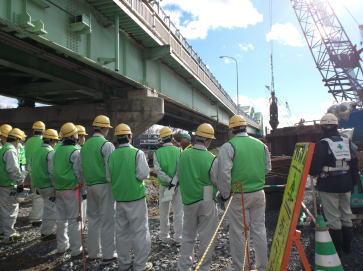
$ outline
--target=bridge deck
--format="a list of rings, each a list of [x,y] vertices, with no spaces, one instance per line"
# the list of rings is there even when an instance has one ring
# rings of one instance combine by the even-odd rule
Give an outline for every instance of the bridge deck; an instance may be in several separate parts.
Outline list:
[[[52,104],[63,104],[80,101],[99,101],[114,97],[124,97],[126,92],[133,89],[149,88],[154,89],[170,102],[178,103],[188,109],[220,123],[226,124],[230,115],[237,112],[236,106],[200,58],[186,41],[156,2],[152,5],[143,0],[67,0],[59,2],[38,0],[27,0],[23,1],[0,1],[0,78],[4,79],[0,92],[5,95]],[[257,133],[262,133],[262,124],[245,114],[249,124]]]

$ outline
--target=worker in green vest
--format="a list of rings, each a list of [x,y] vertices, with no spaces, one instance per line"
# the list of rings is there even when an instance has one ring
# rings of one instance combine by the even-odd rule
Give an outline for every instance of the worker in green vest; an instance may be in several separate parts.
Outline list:
[[[3,145],[4,146],[6,144],[8,133],[12,130],[12,126],[8,124],[4,124],[0,126],[0,151]],[[0,216],[0,239],[3,239],[4,237],[4,235],[2,227],[2,219]]]
[[[215,139],[213,127],[207,123],[199,125],[195,133],[195,144],[187,150],[182,152],[178,166],[177,180],[173,180],[172,184],[179,183],[184,207],[184,216],[181,248],[180,253],[180,258],[178,264],[178,270],[191,270],[194,262],[194,247],[197,235],[199,236],[199,260],[207,248],[213,234],[216,229],[218,220],[217,211],[215,200],[216,192],[215,186],[217,178],[217,173],[218,163],[214,155],[207,150],[212,140]],[[202,265],[200,270],[203,271],[209,270],[215,245],[212,244]]]
[[[114,216],[115,210],[115,203],[112,192],[108,167],[109,156],[115,149],[113,144],[105,138],[108,134],[111,127],[110,120],[107,116],[99,115],[94,120],[92,124],[94,133],[91,137],[87,139],[81,150],[81,162],[86,185],[87,185],[87,207],[88,229],[88,256],[93,265],[97,263],[100,253],[102,256],[102,265],[111,265],[116,260],[115,255]]]
[[[34,121],[32,128],[33,132],[33,136],[28,139],[25,144],[26,159],[28,163],[29,166],[31,166],[31,160],[33,153],[35,153],[40,147],[43,144],[42,137],[45,130],[45,124],[41,121],[36,121],[35,123]]]
[[[6,144],[7,140],[8,133],[12,130],[12,126],[8,124],[4,124],[0,126],[0,145],[3,146]]]
[[[86,222],[87,218],[86,214],[87,210],[87,187],[86,185],[82,187],[82,209],[81,207],[82,214],[82,218],[84,229],[86,229]],[[86,136],[88,135],[84,126],[80,125],[76,125],[78,132],[78,144],[81,149],[86,140]]]
[[[70,248],[72,257],[79,257],[82,251],[81,234],[81,222],[79,221],[81,200],[80,191],[83,179],[80,162],[80,151],[77,146],[78,132],[76,127],[73,123],[69,122],[62,125],[61,130],[60,130],[64,138],[62,144],[55,152],[53,158],[53,171],[54,187],[56,191],[56,196],[57,228],[56,232],[57,244],[57,253],[64,253]]]
[[[41,234],[41,238],[43,241],[52,240],[56,238],[55,232],[56,220],[55,193],[54,186],[52,178],[53,170],[53,161],[54,151],[53,147],[59,140],[57,131],[53,129],[47,129],[43,135],[43,143],[37,152],[37,155],[34,155],[32,161],[31,173],[32,184],[38,191],[44,201],[43,208],[43,213],[41,229],[40,230]]]
[[[14,128],[6,135],[2,130],[2,136],[7,138],[6,142],[3,146],[0,151],[0,213],[2,230],[5,240],[4,242],[8,244],[18,241],[21,237],[16,231],[14,227],[17,218],[19,207],[16,196],[17,192],[21,192],[24,179],[19,167],[18,158],[18,153],[16,148],[22,137],[22,133],[20,129]]]
[[[84,126],[80,125],[76,125],[78,132],[79,140],[78,138],[78,143],[81,147],[85,144],[86,138],[87,134],[88,135]]]
[[[45,130],[45,124],[41,121],[37,121],[33,123],[32,128],[33,132],[33,136],[28,139],[25,144],[25,153],[27,165],[27,169],[30,173],[31,169],[31,163],[32,157],[34,153],[36,154],[43,142],[42,137]],[[29,219],[33,227],[39,227],[42,223],[41,216],[42,218],[43,204],[43,200],[40,196],[39,198],[39,194],[36,190],[33,186],[31,190],[32,192],[31,197],[33,198],[31,211],[29,215]],[[32,182],[30,174],[28,175],[26,181],[28,183],[32,186]]]
[[[229,119],[229,127],[234,137],[220,147],[218,159],[219,160],[218,177],[217,187],[221,194],[221,200],[227,201],[233,192],[234,194],[228,213],[230,246],[231,254],[234,266],[233,270],[240,271],[243,267],[245,246],[244,233],[245,228],[242,209],[242,193],[244,193],[244,212],[246,215],[247,225],[250,225],[249,234],[252,238],[255,251],[256,270],[265,271],[267,266],[267,246],[265,222],[265,194],[263,189],[265,182],[265,176],[271,169],[270,155],[267,147],[259,140],[252,137],[247,134],[247,123],[244,117],[240,115],[235,115]]]
[[[61,133],[62,132],[59,132],[58,137],[59,139],[53,148],[55,152],[62,144],[63,138],[63,137]]]
[[[191,147],[192,147],[191,140],[191,136],[187,133],[181,133],[180,138],[181,138],[180,141],[180,145],[183,150],[187,150],[188,149]]]
[[[119,263],[119,270],[130,270],[131,266],[133,271],[139,271],[152,270],[152,264],[147,261],[150,251],[151,243],[148,220],[148,211],[146,202],[144,181],[149,175],[149,167],[144,152],[133,147],[130,143],[132,139],[132,133],[129,126],[122,123],[115,128],[115,136],[117,137],[118,147],[110,156],[109,161],[109,167],[112,185],[112,189],[113,195],[116,201],[116,237],[117,251]],[[134,263],[132,264],[130,252],[131,248],[134,252]]]
[[[160,235],[161,245],[165,246],[169,245],[170,234],[169,215],[171,203],[173,207],[173,217],[174,239],[176,246],[180,247],[182,231],[183,213],[183,206],[181,200],[180,192],[179,188],[167,189],[176,173],[177,164],[179,160],[181,149],[173,145],[172,142],[173,138],[171,129],[167,127],[160,128],[160,137],[162,142],[162,146],[154,152],[153,163],[154,161],[154,168],[158,176],[159,188],[159,203],[160,225]]]
[[[26,172],[26,161],[25,150],[24,143],[26,139],[27,136],[24,131],[20,131],[22,132],[22,138],[19,143],[17,147],[18,153],[18,155],[19,165],[22,172]]]

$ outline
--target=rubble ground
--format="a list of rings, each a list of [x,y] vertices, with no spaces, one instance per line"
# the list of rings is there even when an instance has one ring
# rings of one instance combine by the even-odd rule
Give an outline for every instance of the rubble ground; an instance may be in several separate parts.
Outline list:
[[[6,245],[0,242],[0,262],[1,270],[11,271],[20,270],[83,270],[82,260],[71,261],[70,254],[66,253],[62,255],[56,254],[56,240],[44,242],[40,240],[39,228],[32,227],[27,218],[30,211],[30,203],[20,205],[20,211],[16,225],[16,229],[22,234],[23,238],[20,242],[10,245]],[[148,196],[147,198],[149,206],[149,221],[152,244],[150,259],[154,266],[154,270],[178,270],[176,268],[179,255],[179,248],[173,245],[166,247],[160,246],[158,238],[159,224],[157,208],[157,186],[154,181],[147,182]],[[216,247],[211,268],[212,271],[223,270],[227,270],[231,262],[229,247],[228,232],[226,228],[227,223],[224,223],[217,238]],[[362,224],[356,224],[354,228],[354,239],[352,245],[352,254],[342,259],[345,271],[358,271],[362,270],[363,249],[363,228]],[[314,264],[314,228],[307,223],[302,229],[302,243],[309,259],[310,263]],[[268,241],[269,248],[270,248],[278,216],[278,211],[268,206],[273,198],[269,196],[267,200],[266,222]],[[293,271],[303,270],[295,247],[292,252],[288,270]],[[87,267],[88,270],[117,270],[117,262],[112,265],[102,269],[96,266],[92,268]],[[311,193],[308,189],[305,194],[305,203],[311,211]],[[252,263],[254,260],[254,252],[252,249],[251,254]],[[85,232],[84,239],[86,245],[87,243],[87,232]]]

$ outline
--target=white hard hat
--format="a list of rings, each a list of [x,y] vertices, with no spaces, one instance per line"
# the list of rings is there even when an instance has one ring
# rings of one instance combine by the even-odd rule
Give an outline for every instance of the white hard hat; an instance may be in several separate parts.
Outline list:
[[[337,117],[333,114],[332,113],[328,113],[326,114],[322,117],[320,121],[320,125],[338,125],[338,121]]]

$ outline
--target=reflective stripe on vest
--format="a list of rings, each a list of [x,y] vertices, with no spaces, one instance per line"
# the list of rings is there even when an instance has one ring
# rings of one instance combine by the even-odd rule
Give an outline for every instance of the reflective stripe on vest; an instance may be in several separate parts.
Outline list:
[[[190,144],[183,150],[185,151],[192,147],[192,144]]]

